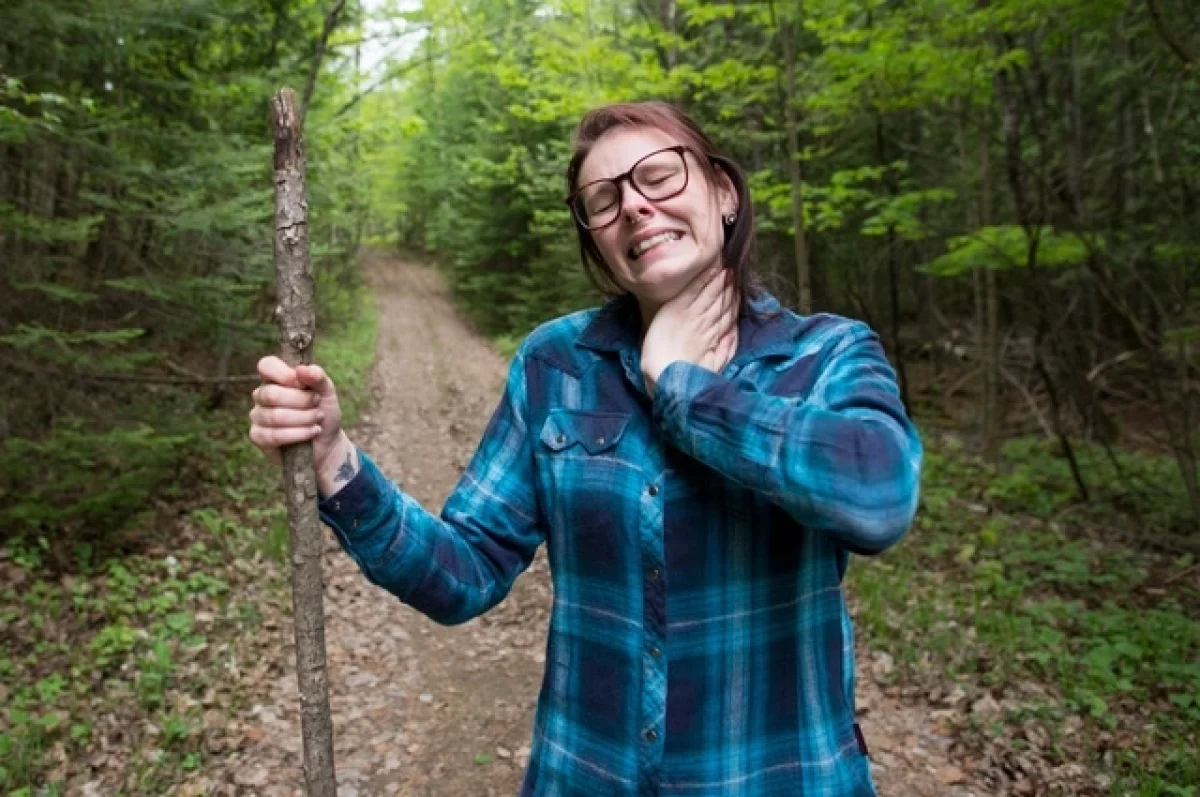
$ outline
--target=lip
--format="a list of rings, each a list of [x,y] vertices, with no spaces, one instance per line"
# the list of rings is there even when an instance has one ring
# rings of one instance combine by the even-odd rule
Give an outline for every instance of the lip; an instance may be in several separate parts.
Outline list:
[[[626,253],[639,243],[650,238],[665,232],[678,233],[682,238],[685,233],[677,228],[663,227],[653,227],[639,232],[630,238],[624,250]]]

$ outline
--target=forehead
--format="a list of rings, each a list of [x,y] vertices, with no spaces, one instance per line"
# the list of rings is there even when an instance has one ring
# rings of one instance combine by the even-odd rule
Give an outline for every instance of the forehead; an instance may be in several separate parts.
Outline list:
[[[596,141],[581,166],[578,182],[581,186],[598,179],[613,177],[630,169],[639,159],[652,152],[681,143],[668,134],[655,128],[638,128],[618,127],[607,132]]]

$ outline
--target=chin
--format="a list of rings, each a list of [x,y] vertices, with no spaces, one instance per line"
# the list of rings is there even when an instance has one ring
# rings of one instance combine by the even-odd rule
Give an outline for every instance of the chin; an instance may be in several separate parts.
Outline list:
[[[636,271],[637,276],[631,282],[631,290],[636,294],[655,301],[666,301],[679,294],[700,269],[702,265],[691,261],[682,261],[671,258],[649,264],[641,271]],[[634,269],[639,265],[634,263]]]

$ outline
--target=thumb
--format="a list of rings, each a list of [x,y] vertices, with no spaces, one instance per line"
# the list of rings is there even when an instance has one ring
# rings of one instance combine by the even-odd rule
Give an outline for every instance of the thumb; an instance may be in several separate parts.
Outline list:
[[[316,365],[299,365],[296,369],[297,378],[301,386],[312,390],[322,397],[333,395],[335,391],[332,381],[323,369]]]

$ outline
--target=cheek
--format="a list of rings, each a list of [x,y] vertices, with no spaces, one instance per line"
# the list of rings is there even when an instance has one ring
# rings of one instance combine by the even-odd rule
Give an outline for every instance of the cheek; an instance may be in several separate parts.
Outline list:
[[[692,227],[697,239],[698,245],[705,250],[714,248],[719,249],[723,243],[723,232],[719,215],[714,211],[710,212],[707,208],[701,207],[695,210],[692,221]]]
[[[689,197],[689,201],[676,207],[673,215],[687,224],[699,246],[706,249],[715,241],[719,247],[723,239],[718,210],[709,207],[707,195]]]
[[[629,277],[629,268],[615,238],[608,236],[597,236],[593,239],[602,257],[620,287],[625,287]]]
[[[611,266],[618,267],[622,260],[617,241],[615,235],[602,235],[594,237],[595,242],[606,262]]]

